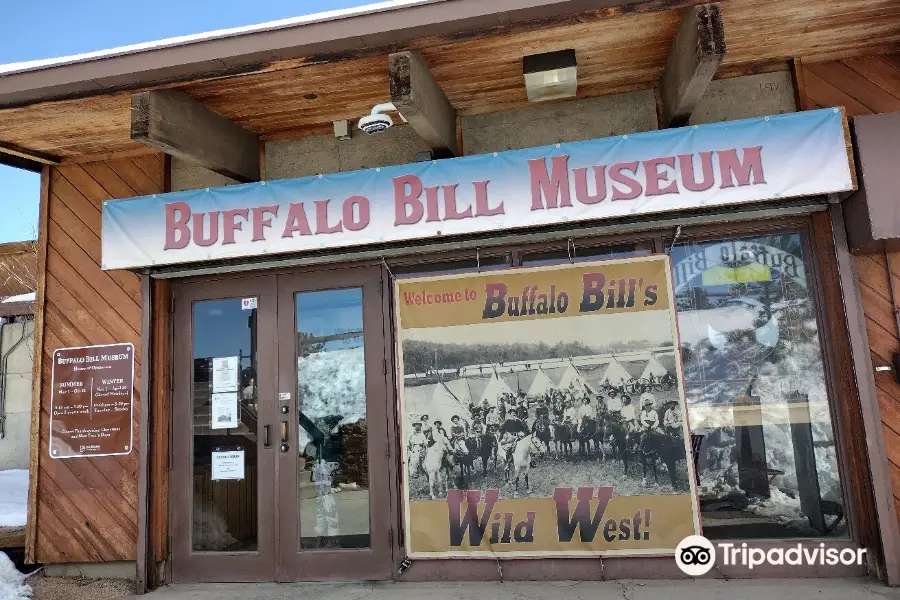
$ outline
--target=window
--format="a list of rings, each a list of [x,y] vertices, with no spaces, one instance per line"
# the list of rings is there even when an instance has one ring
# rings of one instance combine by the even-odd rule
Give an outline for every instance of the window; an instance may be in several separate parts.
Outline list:
[[[807,264],[804,233],[794,232],[679,244],[671,250],[686,395],[700,488],[700,503],[705,536],[715,538],[772,538],[826,536],[842,536],[847,534],[813,289]]]
[[[510,257],[508,253],[500,256],[477,256],[473,253],[472,258],[449,261],[425,263],[414,263],[391,267],[392,273],[399,277],[409,277],[470,272],[491,270],[495,269],[506,268],[510,266]]]
[[[566,262],[570,261],[575,262],[620,258],[649,255],[651,251],[649,244],[629,244],[612,246],[590,247],[581,247],[576,244],[566,249],[546,251],[537,251],[525,254],[522,259],[522,266],[538,266]]]

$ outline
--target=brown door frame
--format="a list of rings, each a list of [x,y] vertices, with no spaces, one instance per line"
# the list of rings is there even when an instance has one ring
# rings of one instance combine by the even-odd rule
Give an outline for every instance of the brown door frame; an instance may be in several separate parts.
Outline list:
[[[388,384],[390,357],[387,353],[390,336],[385,324],[390,315],[385,311],[382,272],[380,265],[278,275],[278,336],[279,342],[278,393],[290,393],[287,416],[278,415],[279,419],[288,418],[290,451],[277,454],[278,515],[276,581],[353,580],[388,580],[394,572],[393,547],[395,520],[387,517],[395,512],[396,495],[392,492],[391,442],[392,404]],[[298,508],[298,449],[293,447],[297,438],[297,374],[295,294],[325,290],[362,288],[362,298],[366,386],[368,453],[370,474],[369,495],[370,547],[365,549],[299,550],[300,522]]]
[[[222,582],[270,581],[274,578],[276,560],[274,507],[275,446],[263,447],[263,434],[258,430],[257,526],[258,553],[191,552],[193,479],[192,472],[193,413],[192,386],[193,338],[193,306],[194,302],[224,298],[258,297],[257,364],[270,371],[269,376],[258,376],[259,426],[276,422],[275,403],[269,400],[275,397],[276,341],[276,281],[273,275],[264,276],[233,278],[201,283],[178,283],[173,291],[175,303],[173,348],[174,382],[172,396],[172,449],[170,507],[170,522],[172,562],[172,581],[179,582],[215,581]]]

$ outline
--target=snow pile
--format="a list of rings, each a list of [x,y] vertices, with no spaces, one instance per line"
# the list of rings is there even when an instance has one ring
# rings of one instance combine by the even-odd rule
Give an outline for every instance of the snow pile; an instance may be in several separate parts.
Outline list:
[[[27,519],[27,504],[29,480],[27,469],[0,471],[0,527],[21,527],[26,525]],[[0,600],[7,600],[1,594]]]
[[[341,424],[364,421],[366,417],[365,372],[364,348],[362,346],[351,349],[338,349],[321,352],[298,358],[298,376],[300,391],[298,398],[302,399],[301,411],[312,420],[318,422],[328,416],[341,416]]]
[[[6,554],[0,551],[0,600],[26,600],[30,598],[32,594],[31,588],[24,583],[25,575],[17,571],[13,563]]]
[[[772,517],[781,522],[803,518],[802,517],[799,498],[795,498],[782,491],[778,487],[770,486],[770,498],[766,499],[762,498],[757,498],[748,506],[748,510],[753,513],[761,516]]]

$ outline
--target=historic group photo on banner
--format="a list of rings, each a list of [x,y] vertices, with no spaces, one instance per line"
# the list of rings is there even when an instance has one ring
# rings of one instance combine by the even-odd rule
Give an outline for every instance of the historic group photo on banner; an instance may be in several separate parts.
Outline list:
[[[652,256],[398,279],[395,285],[401,391],[399,402],[402,426],[407,551],[411,557],[470,556],[538,556],[672,554],[682,538],[700,532],[695,480],[683,393],[669,256]]]

